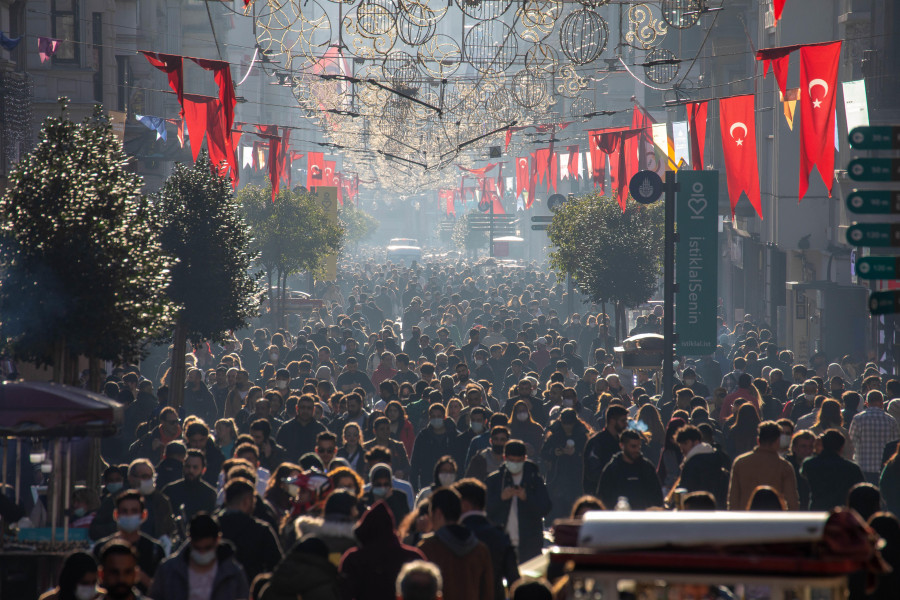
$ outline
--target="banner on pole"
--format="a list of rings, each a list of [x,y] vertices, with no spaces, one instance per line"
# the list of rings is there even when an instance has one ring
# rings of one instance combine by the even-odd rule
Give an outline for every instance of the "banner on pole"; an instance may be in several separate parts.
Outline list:
[[[676,350],[679,355],[697,356],[709,354],[715,351],[717,343],[716,321],[718,300],[717,285],[718,253],[718,201],[719,171],[695,171],[685,170],[679,172],[677,177],[679,186],[676,205],[676,229],[678,233],[678,241],[676,245],[676,280],[679,288],[676,294],[675,329],[677,336]]]

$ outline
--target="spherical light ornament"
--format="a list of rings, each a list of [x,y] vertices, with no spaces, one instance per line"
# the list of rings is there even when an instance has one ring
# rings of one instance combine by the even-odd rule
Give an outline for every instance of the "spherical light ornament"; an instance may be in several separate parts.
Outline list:
[[[576,65],[581,65],[590,63],[597,59],[605,48],[609,37],[609,33],[607,23],[601,16],[591,9],[580,9],[569,14],[560,26],[559,34],[560,46],[564,54]]]
[[[417,1],[403,3],[398,13],[396,25],[398,34],[401,40],[411,46],[417,46],[426,42],[434,36],[440,16],[427,6]]]
[[[549,44],[535,43],[526,52],[524,61],[525,67],[528,71],[537,76],[543,75],[547,76],[555,73],[559,65],[559,59],[557,50]]]
[[[418,47],[417,56],[418,63],[428,75],[437,79],[446,78],[457,71],[462,60],[461,51],[456,41],[449,36],[441,34],[433,37]]]
[[[677,76],[679,69],[679,61],[673,52],[667,49],[661,48],[656,48],[647,55],[644,68],[647,79],[658,84],[665,84],[670,82]]]
[[[701,15],[701,0],[662,0],[661,6],[662,16],[667,24],[677,29],[688,29],[697,23]]]
[[[392,0],[363,0],[356,9],[357,15],[358,28],[361,35],[375,37],[387,34],[394,28],[396,22],[397,12],[397,8]]]
[[[594,112],[594,105],[593,100],[584,96],[580,96],[573,100],[569,109],[569,116],[572,118],[585,120],[589,119],[588,115]]]
[[[472,66],[481,73],[497,73],[502,72],[509,68],[515,60],[518,48],[516,38],[508,25],[497,20],[479,22],[466,33],[464,43],[465,57]]]
[[[410,55],[403,51],[393,51],[387,55],[382,65],[383,77],[396,87],[409,87],[419,80],[421,76],[415,59]]]
[[[457,6],[469,17],[479,20],[489,20],[497,18],[504,14],[512,4],[512,0],[456,0]]]
[[[521,70],[513,78],[513,95],[517,103],[524,108],[529,109],[533,109],[539,106],[545,101],[547,94],[546,86],[543,79],[536,77],[526,70]]]

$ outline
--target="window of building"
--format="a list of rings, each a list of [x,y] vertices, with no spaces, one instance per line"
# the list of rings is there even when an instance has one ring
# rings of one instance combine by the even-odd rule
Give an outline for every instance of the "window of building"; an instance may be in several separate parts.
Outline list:
[[[52,37],[63,41],[53,59],[55,63],[78,63],[80,58],[80,45],[76,42],[80,42],[78,15],[78,0],[52,0],[51,10],[52,30]]]

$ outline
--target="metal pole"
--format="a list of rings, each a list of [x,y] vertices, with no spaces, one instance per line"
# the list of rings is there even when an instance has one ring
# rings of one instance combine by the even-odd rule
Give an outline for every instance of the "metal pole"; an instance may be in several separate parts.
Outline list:
[[[675,244],[676,240],[675,227],[675,199],[678,186],[675,180],[675,172],[666,170],[664,188],[665,215],[664,266],[664,344],[662,396],[662,402],[667,402],[671,400],[674,380],[673,366],[674,360],[674,306],[675,282]]]
[[[490,206],[490,215],[489,238],[489,256],[494,258],[494,202],[492,197],[489,198]],[[485,179],[482,179],[482,197],[483,199],[486,193],[484,183]]]

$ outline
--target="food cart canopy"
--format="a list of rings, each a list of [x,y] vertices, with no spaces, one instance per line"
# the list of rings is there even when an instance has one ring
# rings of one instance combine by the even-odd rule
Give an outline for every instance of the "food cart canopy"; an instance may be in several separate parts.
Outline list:
[[[119,403],[103,396],[74,387],[50,383],[24,382],[4,382],[0,387],[0,435],[7,436],[59,437],[112,436],[123,423],[123,408]]]

